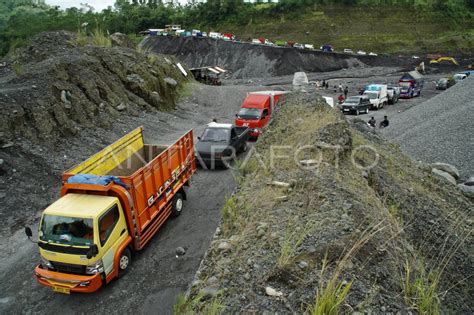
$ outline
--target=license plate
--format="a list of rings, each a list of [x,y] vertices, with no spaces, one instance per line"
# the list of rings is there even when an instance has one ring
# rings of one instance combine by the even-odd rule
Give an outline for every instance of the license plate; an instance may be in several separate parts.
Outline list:
[[[54,292],[59,293],[66,294],[70,294],[70,288],[67,288],[54,286],[52,287]]]

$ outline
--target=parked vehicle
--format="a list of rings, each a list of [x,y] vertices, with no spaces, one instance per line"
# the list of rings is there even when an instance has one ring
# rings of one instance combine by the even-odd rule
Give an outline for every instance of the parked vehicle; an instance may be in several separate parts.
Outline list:
[[[223,39],[226,40],[235,40],[235,35],[231,33],[223,33]]]
[[[397,103],[400,97],[400,87],[398,86],[388,86],[387,89],[388,104],[393,104]]]
[[[440,57],[437,59],[430,60],[430,64],[450,64],[459,65],[459,64],[455,58],[449,57]]]
[[[283,40],[276,40],[275,43],[277,46],[282,47],[286,46],[287,42]]]
[[[282,95],[289,93],[285,91],[260,91],[258,92],[253,92],[249,93],[243,102],[240,111],[236,116],[235,123],[236,126],[242,126],[251,128],[250,137],[256,138],[261,134],[261,130],[268,122],[272,114]]]
[[[260,46],[261,43],[259,39],[252,39],[252,42],[250,43],[255,44],[259,44]]]
[[[296,43],[292,46],[295,48],[300,49],[304,49],[305,48],[304,45],[299,43]]]
[[[193,29],[192,32],[192,36],[197,37],[199,33],[200,34],[202,35],[201,31],[196,29]]]
[[[421,95],[421,91],[424,83],[422,75],[417,71],[412,71],[404,74],[399,80],[399,85],[401,89],[400,98],[410,98],[415,97]]]
[[[314,45],[310,44],[304,44],[304,49],[310,50],[314,50]]]
[[[144,144],[142,127],[140,127],[73,168],[64,173],[62,179],[61,197],[43,211],[39,229],[39,238],[38,243],[41,262],[35,269],[36,280],[42,285],[51,287],[54,292],[69,294],[71,292],[94,292],[115,278],[120,277],[128,271],[131,263],[131,252],[141,250],[169,217],[180,215],[186,195],[184,187],[189,185],[189,181],[195,171],[195,165],[193,145],[193,134],[190,130],[170,146],[152,145]],[[26,226],[25,231],[30,239],[33,231]]]
[[[195,152],[196,160],[204,166],[209,166],[213,169],[218,165],[226,168],[230,167],[231,161],[235,159],[237,153],[244,152],[247,150],[247,142],[250,136],[250,129],[247,127],[237,127],[230,124],[219,123],[211,122],[206,128],[200,137],[198,137],[198,141],[195,146]]]
[[[217,32],[209,32],[209,36],[210,38],[219,39],[222,37],[222,34]]]
[[[457,73],[453,75],[453,78],[456,83],[457,83],[467,78],[468,75],[464,73]]]
[[[445,78],[441,78],[437,81],[435,83],[437,91],[438,90],[445,90],[452,86],[456,83],[454,79],[451,77],[447,77]]]
[[[361,113],[369,114],[369,108],[371,107],[371,103],[367,95],[363,95],[361,96],[352,96],[347,98],[344,102],[341,107],[341,109],[344,114],[351,113],[358,115]]]
[[[357,54],[360,55],[364,55],[368,54],[364,51],[359,50],[358,52],[357,50]]]
[[[374,56],[378,56],[378,54],[373,52],[369,52],[369,54],[367,55]]]
[[[332,46],[328,44],[325,44],[321,46],[320,49],[321,50],[324,52],[333,52],[333,48]]]
[[[347,49],[347,48],[343,50],[344,53],[349,54],[353,54],[354,53],[352,49]]]
[[[363,96],[367,96],[371,104],[371,108],[374,109],[378,109],[382,108],[388,103],[387,90],[387,85],[381,84],[372,84],[367,86],[363,94]]]

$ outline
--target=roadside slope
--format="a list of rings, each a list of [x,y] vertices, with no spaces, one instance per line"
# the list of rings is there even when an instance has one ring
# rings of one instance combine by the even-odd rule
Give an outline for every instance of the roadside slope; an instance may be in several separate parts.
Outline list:
[[[206,312],[217,309],[224,313],[246,312],[301,313],[324,309],[336,305],[329,299],[338,297],[342,300],[336,308],[341,313],[357,311],[376,313],[419,311],[432,314],[436,311],[462,313],[473,309],[472,250],[472,214],[473,204],[456,189],[431,176],[429,168],[414,163],[394,145],[371,133],[360,120],[351,126],[341,114],[324,106],[320,100],[300,95],[288,100],[249,155],[249,160],[240,166],[236,193],[223,207],[220,228],[197,275],[187,299],[180,299],[175,306],[176,311]],[[311,159],[312,167],[300,167],[294,162]]]
[[[381,131],[384,136],[399,143],[406,152],[418,159],[428,163],[441,162],[452,164],[460,170],[463,177],[468,177],[474,174],[474,161],[473,157],[474,147],[473,129],[474,113],[474,100],[473,96],[474,86],[474,78],[468,78],[438,95],[390,119],[390,127]]]
[[[213,66],[217,65],[231,71],[231,77],[235,79],[289,75],[297,71],[314,72],[324,72],[350,68],[381,65],[390,66],[411,65],[412,60],[392,58],[379,56],[363,56],[335,53],[327,53],[319,51],[312,51],[281,47],[274,47],[206,38],[155,36],[148,36],[141,42],[140,46],[143,50],[157,53],[173,55],[191,67]]]

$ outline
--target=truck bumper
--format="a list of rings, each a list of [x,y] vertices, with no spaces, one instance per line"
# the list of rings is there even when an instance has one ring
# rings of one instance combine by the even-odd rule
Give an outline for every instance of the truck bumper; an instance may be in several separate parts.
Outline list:
[[[43,269],[39,264],[35,269],[35,273],[38,283],[42,285],[50,287],[56,290],[59,288],[62,292],[67,291],[74,292],[91,293],[97,291],[102,285],[102,279],[100,274],[98,273],[94,275],[79,275],[62,273]]]
[[[249,132],[249,137],[255,139],[257,139],[261,133],[262,132],[258,129],[251,129],[250,134]]]

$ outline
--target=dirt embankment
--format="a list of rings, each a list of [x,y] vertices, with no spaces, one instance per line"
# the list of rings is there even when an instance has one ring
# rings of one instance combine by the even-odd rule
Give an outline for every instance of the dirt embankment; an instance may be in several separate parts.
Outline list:
[[[188,81],[176,66],[177,60],[173,57],[138,52],[134,49],[122,47],[100,47],[92,45],[78,45],[76,34],[65,32],[51,32],[37,35],[27,47],[17,51],[7,62],[7,67],[0,67],[0,187],[0,218],[5,220],[1,232],[15,229],[53,199],[59,180],[60,173],[73,162],[83,158],[114,140],[122,133],[138,126],[123,127],[122,131],[111,136],[104,131],[116,128],[122,118],[137,116],[142,112],[164,111],[173,109],[184,82]]]
[[[213,66],[217,65],[231,71],[231,77],[235,79],[288,75],[298,71],[315,72],[332,71],[347,68],[370,66],[396,66],[412,64],[410,60],[376,56],[363,56],[303,50],[291,48],[274,47],[261,45],[255,45],[207,38],[154,36],[149,36],[143,40],[140,46],[143,50],[159,53],[174,55],[191,67]]]
[[[374,313],[469,313],[473,310],[472,247],[472,217],[473,203],[454,187],[433,177],[429,167],[415,163],[401,152],[396,145],[390,144],[368,130],[364,122],[349,123],[337,112],[306,96],[295,96],[286,103],[241,166],[236,193],[223,209],[220,227],[192,286],[187,300],[180,299],[175,310],[202,312],[218,309],[226,313],[309,313],[316,314],[363,312]]]

